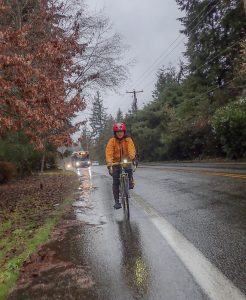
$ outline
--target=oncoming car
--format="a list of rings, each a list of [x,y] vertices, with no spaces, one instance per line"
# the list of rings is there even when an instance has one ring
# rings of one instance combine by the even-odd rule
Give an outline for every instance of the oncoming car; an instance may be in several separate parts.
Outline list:
[[[89,167],[91,166],[91,162],[89,156],[89,152],[87,151],[76,151],[78,152],[74,152],[71,157],[72,161],[72,164],[73,168],[84,168]]]

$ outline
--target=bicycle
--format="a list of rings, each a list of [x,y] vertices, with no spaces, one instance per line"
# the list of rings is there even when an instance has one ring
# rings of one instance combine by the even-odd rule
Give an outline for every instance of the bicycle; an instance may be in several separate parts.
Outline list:
[[[120,200],[123,207],[124,212],[128,220],[130,219],[130,213],[129,200],[130,196],[129,189],[129,177],[127,171],[126,173],[127,166],[129,166],[133,169],[133,173],[135,170],[134,165],[130,162],[126,160],[122,160],[124,161],[120,163],[112,163],[111,166],[119,166],[121,167],[120,172],[120,177],[119,194]]]

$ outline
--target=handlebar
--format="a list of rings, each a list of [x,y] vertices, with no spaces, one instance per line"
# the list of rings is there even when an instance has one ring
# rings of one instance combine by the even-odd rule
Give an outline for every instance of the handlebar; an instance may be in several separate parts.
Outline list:
[[[110,166],[124,165],[132,165],[132,162],[126,161],[128,162],[124,162],[112,163],[107,164],[107,166],[112,167]]]
[[[127,162],[121,161],[123,162],[113,163],[108,163],[107,166],[108,167],[112,168],[114,166],[124,166],[122,167],[127,166],[135,166],[132,168],[134,172],[136,169],[136,165],[131,162],[133,161],[125,161]]]

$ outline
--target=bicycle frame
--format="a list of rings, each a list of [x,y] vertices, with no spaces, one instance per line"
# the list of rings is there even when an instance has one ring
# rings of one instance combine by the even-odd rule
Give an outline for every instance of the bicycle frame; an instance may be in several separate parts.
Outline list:
[[[129,220],[130,216],[129,200],[130,196],[129,189],[129,177],[127,172],[126,171],[127,166],[129,166],[130,165],[132,169],[132,164],[133,163],[124,161],[120,163],[114,163],[110,165],[112,166],[116,166],[116,165],[121,167],[120,174],[120,187],[119,185],[120,193],[120,199],[124,209],[124,211],[128,220]]]
[[[122,167],[121,169],[120,178],[120,188],[121,196],[124,197],[128,196],[129,198],[129,179],[128,174],[125,169],[125,168]]]

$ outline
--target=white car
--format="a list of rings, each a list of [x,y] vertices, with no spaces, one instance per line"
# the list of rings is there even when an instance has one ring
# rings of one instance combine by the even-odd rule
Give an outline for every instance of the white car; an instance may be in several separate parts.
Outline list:
[[[97,161],[92,161],[92,166],[98,166],[99,164],[99,162]]]

